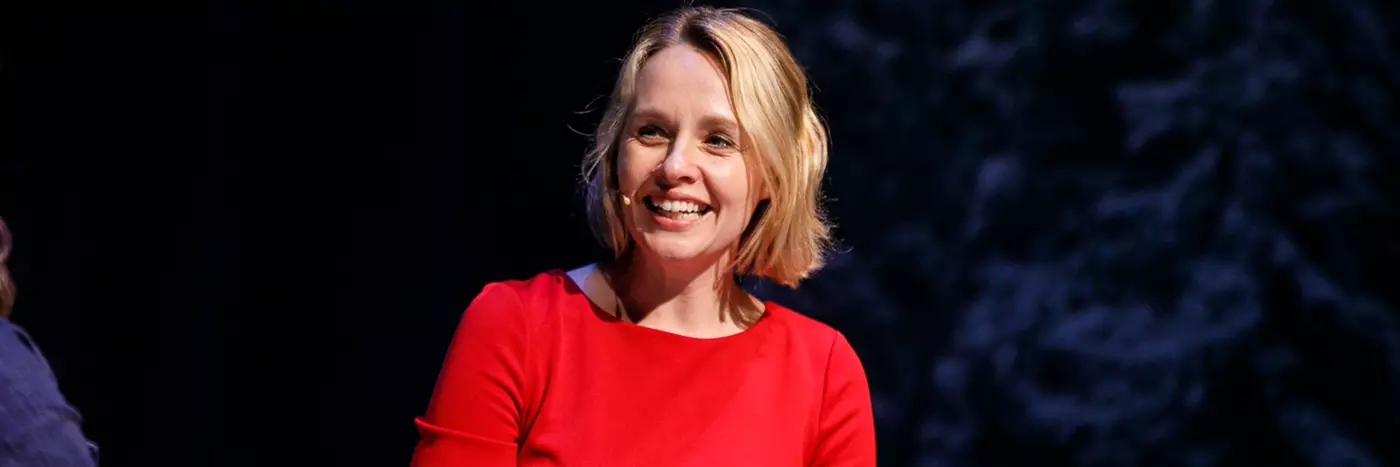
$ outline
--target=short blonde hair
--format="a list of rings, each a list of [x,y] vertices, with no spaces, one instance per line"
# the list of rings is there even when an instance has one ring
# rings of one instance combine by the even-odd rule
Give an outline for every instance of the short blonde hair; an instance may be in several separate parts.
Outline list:
[[[645,62],[656,53],[674,45],[688,45],[717,59],[726,74],[730,97],[748,143],[743,155],[757,166],[758,182],[770,198],[760,204],[740,240],[733,267],[736,274],[767,277],[771,281],[793,288],[821,267],[830,244],[831,229],[821,204],[821,187],[828,156],[828,133],[812,102],[805,73],[775,30],[737,10],[687,6],[649,23],[640,32],[625,59],[583,166],[583,179],[587,185],[587,205],[594,235],[619,258],[629,251],[633,242],[622,223],[616,168],[620,135],[634,105],[636,79]]]

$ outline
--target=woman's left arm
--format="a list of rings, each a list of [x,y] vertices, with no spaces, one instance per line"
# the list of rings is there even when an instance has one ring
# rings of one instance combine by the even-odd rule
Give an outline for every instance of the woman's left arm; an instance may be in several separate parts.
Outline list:
[[[871,399],[865,372],[858,356],[845,337],[838,332],[832,344],[826,370],[826,378],[819,427],[820,435],[812,465],[823,467],[863,467],[876,465],[876,441]]]

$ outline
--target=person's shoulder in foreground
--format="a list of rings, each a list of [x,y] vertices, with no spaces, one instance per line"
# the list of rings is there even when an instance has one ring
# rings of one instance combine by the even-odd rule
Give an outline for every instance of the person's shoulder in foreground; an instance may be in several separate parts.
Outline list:
[[[78,413],[63,397],[56,379],[39,349],[26,331],[9,320],[15,297],[15,288],[5,264],[11,245],[9,231],[4,221],[0,218],[0,467],[49,467],[90,466],[95,464],[96,448],[86,440],[81,430],[81,419]]]
[[[25,331],[0,317],[0,467],[94,466],[92,446],[88,443],[80,429],[81,418],[62,396],[56,380],[39,351]]]

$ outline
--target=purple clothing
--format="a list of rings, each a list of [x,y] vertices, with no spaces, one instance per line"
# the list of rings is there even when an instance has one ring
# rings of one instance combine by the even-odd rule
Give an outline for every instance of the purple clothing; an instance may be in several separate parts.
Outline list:
[[[95,466],[97,449],[81,432],[81,416],[62,396],[55,377],[38,348],[26,332],[6,319],[0,318],[0,466],[8,467]]]

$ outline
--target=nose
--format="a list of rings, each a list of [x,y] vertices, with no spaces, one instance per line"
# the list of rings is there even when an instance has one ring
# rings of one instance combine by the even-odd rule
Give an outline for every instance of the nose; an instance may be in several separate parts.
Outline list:
[[[666,157],[657,168],[659,182],[664,187],[696,182],[698,175],[698,169],[691,159],[692,155],[688,152],[690,148],[686,144],[676,143],[669,148]]]

